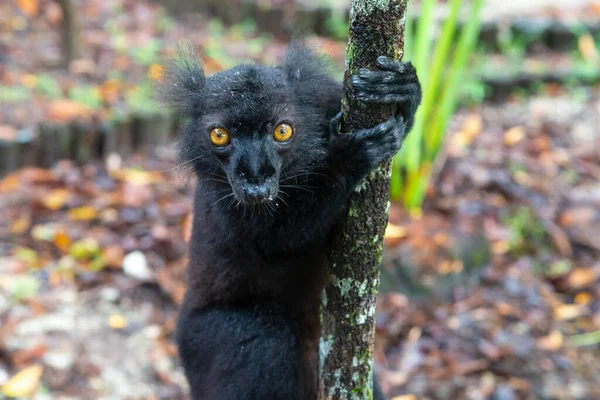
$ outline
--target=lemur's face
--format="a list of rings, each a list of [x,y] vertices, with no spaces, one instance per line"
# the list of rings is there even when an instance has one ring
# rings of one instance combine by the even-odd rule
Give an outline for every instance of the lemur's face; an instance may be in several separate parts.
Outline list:
[[[236,199],[241,202],[248,204],[259,204],[274,200],[278,197],[284,160],[292,147],[294,139],[294,130],[293,123],[288,119],[278,118],[265,121],[261,124],[253,125],[235,124],[228,126],[224,124],[211,124],[207,130],[206,134],[213,152],[220,162]]]
[[[233,195],[239,203],[247,205],[256,205],[273,201],[280,196],[280,188],[290,184],[289,178],[294,169],[290,162],[296,158],[296,152],[302,149],[310,137],[302,137],[302,127],[298,120],[291,93],[291,89],[287,84],[282,71],[278,69],[250,69],[241,67],[218,74],[208,79],[205,88],[205,96],[214,100],[204,105],[195,134],[201,136],[199,141],[205,153],[210,153],[214,164],[220,166],[219,175],[229,183]],[[201,175],[206,171],[200,170]]]
[[[261,67],[250,65],[242,65],[229,70],[220,72],[205,80],[198,65],[187,59],[175,73],[175,79],[170,88],[172,101],[183,108],[189,120],[179,150],[180,164],[192,166],[207,193],[224,200],[236,200],[241,205],[260,205],[280,198],[282,203],[286,205],[285,196],[293,197],[292,190],[309,190],[306,182],[325,161],[328,143],[325,133],[330,122],[324,119],[325,112],[315,99],[320,88],[316,85],[305,87],[301,72],[294,67]],[[310,90],[310,95],[299,96],[299,92]]]

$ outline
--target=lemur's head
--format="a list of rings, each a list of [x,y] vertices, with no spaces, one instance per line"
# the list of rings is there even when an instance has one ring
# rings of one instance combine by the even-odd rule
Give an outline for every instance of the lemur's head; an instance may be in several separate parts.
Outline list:
[[[192,166],[199,178],[211,188],[221,189],[220,197],[236,198],[240,204],[254,205],[273,201],[280,196],[280,192],[298,185],[298,179],[311,174],[324,158],[327,143],[322,133],[329,122],[325,120],[325,111],[318,106],[319,85],[328,77],[323,72],[319,58],[302,46],[292,44],[283,67],[265,67],[249,64],[241,65],[205,78],[202,67],[192,52],[182,52],[165,76],[162,92],[168,103],[187,118],[187,126],[180,145],[180,163]]]

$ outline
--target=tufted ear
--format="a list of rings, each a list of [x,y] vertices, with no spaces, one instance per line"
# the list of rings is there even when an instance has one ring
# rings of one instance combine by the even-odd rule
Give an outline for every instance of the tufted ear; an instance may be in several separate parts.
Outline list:
[[[299,40],[293,40],[287,49],[284,67],[289,82],[310,80],[327,72],[327,64],[324,57],[313,50]]]
[[[184,115],[191,115],[198,107],[202,99],[202,90],[206,80],[202,64],[196,55],[192,45],[178,46],[177,57],[168,63],[163,74],[158,90],[160,100],[175,111]]]

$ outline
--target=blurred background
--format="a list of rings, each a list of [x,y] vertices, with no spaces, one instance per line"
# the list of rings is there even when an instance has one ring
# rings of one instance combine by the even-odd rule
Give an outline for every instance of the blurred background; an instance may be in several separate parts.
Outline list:
[[[376,332],[376,366],[385,392],[395,400],[446,399],[600,399],[600,6],[598,0],[410,0],[405,57],[416,65],[425,93],[415,127],[393,165],[390,223],[386,232]],[[209,74],[245,61],[278,64],[293,32],[299,29],[309,34],[309,42],[330,57],[333,74],[342,79],[349,0],[154,0],[0,0],[0,398],[67,399],[185,399],[187,390],[173,343],[174,320],[185,288],[184,274],[194,182],[176,170],[174,146],[180,122],[153,101],[153,83],[161,79],[164,63],[182,40],[193,43]]]

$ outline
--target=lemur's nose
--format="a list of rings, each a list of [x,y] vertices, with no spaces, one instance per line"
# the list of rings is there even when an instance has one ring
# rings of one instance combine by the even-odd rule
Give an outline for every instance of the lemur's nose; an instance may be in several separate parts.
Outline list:
[[[265,185],[248,184],[244,189],[244,195],[247,202],[257,204],[263,203],[267,201],[271,200],[272,195],[271,188]]]

